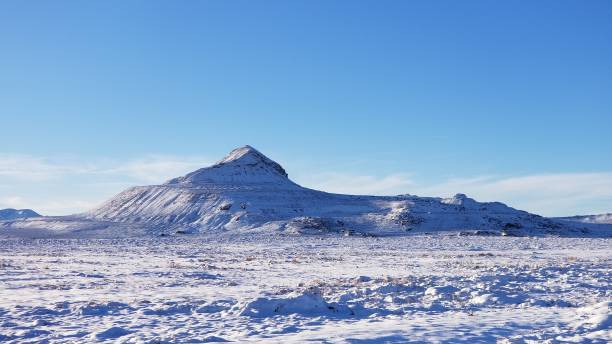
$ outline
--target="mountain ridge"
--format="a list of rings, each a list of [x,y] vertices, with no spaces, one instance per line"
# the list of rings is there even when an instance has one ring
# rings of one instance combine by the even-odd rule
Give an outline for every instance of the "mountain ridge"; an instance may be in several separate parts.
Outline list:
[[[187,227],[197,231],[215,229],[250,229],[267,226],[283,232],[300,233],[353,232],[374,234],[428,231],[468,230],[500,234],[523,235],[538,233],[557,233],[563,225],[537,215],[514,209],[498,202],[479,203],[463,194],[458,194],[451,198],[421,197],[409,195],[387,196],[350,195],[336,194],[305,188],[291,181],[282,166],[248,145],[234,150],[216,164],[192,172],[159,185],[130,188],[86,215],[92,219],[133,223],[141,222],[161,227]]]
[[[407,194],[394,196],[342,195],[306,188],[291,181],[283,167],[251,146],[244,146],[235,149],[217,163],[155,185],[130,187],[89,212],[68,217],[15,221],[3,227],[18,228],[54,228],[66,231],[88,228],[121,234],[120,231],[140,231],[151,234],[202,233],[221,230],[239,232],[265,230],[287,234],[310,234],[341,233],[347,235],[403,235],[417,233],[459,232],[468,235],[511,235],[515,236],[536,235],[601,235],[600,227],[590,224],[551,219],[512,208],[500,202],[479,202],[461,193],[450,198],[422,197]]]

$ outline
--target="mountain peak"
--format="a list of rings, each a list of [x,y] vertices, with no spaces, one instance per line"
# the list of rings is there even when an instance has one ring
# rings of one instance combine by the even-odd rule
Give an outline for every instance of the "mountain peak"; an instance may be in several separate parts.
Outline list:
[[[249,145],[244,145],[246,146],[239,147],[232,150],[227,156],[222,159],[219,163],[224,163],[236,160],[241,158],[245,156],[265,156],[253,147]]]
[[[247,145],[240,147],[233,150],[225,157],[214,166],[219,165],[231,163],[238,163],[249,164],[264,163],[272,165],[278,165],[282,171],[282,173],[279,169],[279,173],[286,175],[284,169],[277,163],[273,161],[251,146]]]
[[[190,184],[192,185],[214,183],[232,183],[236,182],[245,183],[275,183],[288,180],[288,175],[281,165],[270,159],[251,146],[247,145],[233,150],[225,157],[214,165],[197,170],[181,177],[170,180],[165,184]]]
[[[240,147],[233,150],[224,158],[212,167],[221,166],[227,164],[232,164],[255,167],[255,166],[259,165],[259,167],[264,166],[270,167],[273,170],[284,177],[288,177],[286,171],[277,163],[269,158],[251,146],[246,145],[241,147]]]

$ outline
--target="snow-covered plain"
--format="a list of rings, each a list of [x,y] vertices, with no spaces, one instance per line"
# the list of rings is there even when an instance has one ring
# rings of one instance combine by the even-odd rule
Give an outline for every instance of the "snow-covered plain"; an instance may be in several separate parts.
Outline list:
[[[612,239],[600,238],[516,237],[490,237],[447,235],[420,235],[397,237],[345,237],[337,235],[290,235],[261,231],[250,235],[227,232],[204,235],[109,239],[0,239],[0,342],[15,343],[41,342],[62,343],[111,342],[124,343],[271,342],[285,343],[298,342],[360,343],[399,342],[457,342],[546,343],[569,342],[607,343],[612,341],[611,292]]]

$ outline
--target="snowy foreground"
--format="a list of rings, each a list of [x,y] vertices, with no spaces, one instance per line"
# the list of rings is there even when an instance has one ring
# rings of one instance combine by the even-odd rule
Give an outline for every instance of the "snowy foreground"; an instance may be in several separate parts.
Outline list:
[[[43,342],[59,343],[114,342],[138,343],[258,342],[342,342],[346,343],[413,342],[464,342],[539,343],[574,342],[603,343],[612,341],[611,290],[612,239],[427,236],[380,238],[313,236],[186,236],[134,239],[27,240],[13,239],[0,240],[0,342],[14,343]]]

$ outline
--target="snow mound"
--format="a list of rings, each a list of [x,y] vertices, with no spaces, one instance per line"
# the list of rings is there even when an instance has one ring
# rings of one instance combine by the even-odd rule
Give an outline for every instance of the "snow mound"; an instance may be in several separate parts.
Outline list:
[[[112,339],[121,337],[129,334],[132,333],[120,327],[112,327],[105,330],[98,332],[94,334],[94,337],[99,340]]]
[[[295,292],[285,297],[260,297],[246,304],[240,311],[240,316],[247,316],[257,318],[263,318],[281,315],[297,314],[304,316],[316,316],[351,315],[352,311],[348,307],[338,306],[337,304],[329,303],[323,298],[319,290],[315,288],[302,292]]]
[[[578,318],[574,325],[577,328],[581,328],[588,329],[592,331],[611,329],[612,327],[612,301],[605,301],[577,309]]]
[[[78,314],[85,316],[102,316],[111,314],[115,314],[123,310],[131,308],[127,304],[119,302],[113,302],[99,303],[91,302],[85,305],[80,305],[73,310]]]
[[[494,295],[490,294],[481,294],[483,295],[478,295],[473,297],[470,301],[470,304],[484,306],[484,305],[488,305],[496,302],[496,298]]]
[[[440,298],[440,297],[449,296],[458,291],[459,289],[453,286],[447,285],[449,286],[436,286],[427,288],[424,293],[425,296],[435,297]]]

